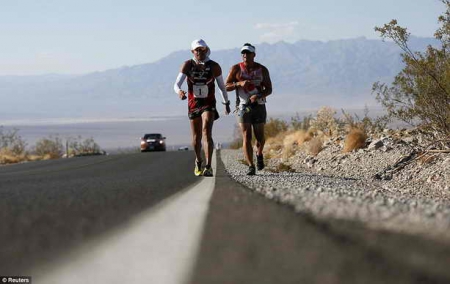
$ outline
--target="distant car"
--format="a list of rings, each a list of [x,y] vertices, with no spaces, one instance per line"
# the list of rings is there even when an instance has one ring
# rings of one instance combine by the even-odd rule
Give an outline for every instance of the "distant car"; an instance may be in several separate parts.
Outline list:
[[[165,141],[166,137],[163,137],[162,134],[158,133],[152,133],[150,134],[146,134],[142,137],[141,138],[141,142],[140,146],[141,152],[152,151],[166,151],[166,145]]]
[[[182,146],[178,148],[178,151],[188,151],[189,150],[188,146]]]

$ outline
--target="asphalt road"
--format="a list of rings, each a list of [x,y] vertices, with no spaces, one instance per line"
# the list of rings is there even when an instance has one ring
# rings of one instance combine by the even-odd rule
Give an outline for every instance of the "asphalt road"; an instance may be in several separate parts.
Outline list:
[[[216,186],[211,198],[198,254],[190,283],[200,284],[205,283],[450,283],[450,246],[418,237],[387,232],[369,230],[356,222],[333,220],[318,220],[311,216],[297,214],[290,208],[265,199],[231,180],[226,174],[219,159],[215,178]],[[92,157],[42,162],[0,167],[0,274],[21,275],[35,265],[63,256],[66,251],[102,234],[113,230],[130,219],[198,181],[191,171],[194,163],[192,151]]]
[[[47,262],[82,243],[114,229],[136,215],[199,180],[191,173],[194,163],[194,155],[190,152],[158,152],[105,156],[86,157],[29,163],[0,167],[0,275],[21,275],[36,264]],[[189,169],[189,173],[182,174],[184,169]]]

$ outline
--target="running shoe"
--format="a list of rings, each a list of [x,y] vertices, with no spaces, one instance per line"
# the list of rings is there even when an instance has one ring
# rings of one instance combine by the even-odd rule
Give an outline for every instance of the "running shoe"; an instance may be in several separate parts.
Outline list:
[[[256,154],[257,162],[257,169],[260,170],[264,169],[265,166],[264,161],[263,154],[259,155],[261,156],[257,155]]]
[[[196,163],[194,171],[194,175],[197,176],[201,176],[202,174],[202,162],[200,162],[196,161]]]
[[[249,166],[248,170],[247,175],[255,175],[256,173],[255,166]]]
[[[202,175],[203,173],[203,177],[204,176],[212,177],[213,175],[213,171],[211,167],[212,166],[206,166],[204,169]]]

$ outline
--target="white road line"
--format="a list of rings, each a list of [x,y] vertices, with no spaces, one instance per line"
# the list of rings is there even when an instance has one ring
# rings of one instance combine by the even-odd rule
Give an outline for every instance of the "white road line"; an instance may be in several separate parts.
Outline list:
[[[204,224],[215,183],[215,178],[204,177],[199,183],[165,200],[153,208],[139,215],[125,226],[102,238],[92,241],[61,259],[52,264],[37,269],[32,274],[34,283],[50,284],[109,283],[137,283],[176,284],[187,283],[194,267],[202,236]],[[215,174],[216,170],[216,158],[214,154],[212,164]]]

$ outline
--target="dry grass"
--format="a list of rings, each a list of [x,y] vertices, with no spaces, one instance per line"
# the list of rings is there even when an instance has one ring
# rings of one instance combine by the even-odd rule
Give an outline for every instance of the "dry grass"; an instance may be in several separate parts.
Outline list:
[[[271,157],[272,158],[278,157],[278,155],[283,149],[284,142],[283,144],[283,142],[287,134],[287,132],[281,132],[283,133],[279,133],[274,137],[270,137],[266,139],[264,151],[267,158]]]
[[[437,158],[437,154],[432,153],[428,153],[424,152],[426,153],[420,153],[416,159],[420,165],[430,164],[434,162]]]
[[[312,140],[313,134],[311,131],[299,130],[298,131],[292,132],[286,135],[283,141],[283,150],[282,154],[283,158],[287,158],[291,156],[295,153],[296,147],[301,146],[304,142]]]
[[[6,148],[2,148],[1,150],[0,148],[0,164],[10,164],[22,162],[27,160],[25,154],[19,155],[14,154],[10,149]]]
[[[351,128],[349,132],[345,139],[344,144],[343,152],[350,152],[354,150],[360,149],[365,147],[366,143],[367,136],[366,132],[361,129],[357,128]]]
[[[53,158],[51,156],[47,154],[42,156],[38,155],[31,155],[26,153],[18,155],[13,153],[12,151],[6,148],[2,148],[1,150],[0,148],[0,164],[12,164],[30,161],[48,160]]]
[[[265,147],[265,153],[268,158],[279,158],[281,157],[286,158],[294,154],[297,147],[301,145],[305,142],[311,140],[313,136],[313,132],[309,131],[301,130],[296,131],[289,131],[278,133],[275,137],[271,137],[266,140]]]

